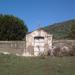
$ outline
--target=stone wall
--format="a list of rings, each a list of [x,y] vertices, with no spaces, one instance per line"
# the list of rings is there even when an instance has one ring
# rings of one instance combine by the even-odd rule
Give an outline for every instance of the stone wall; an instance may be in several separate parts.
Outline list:
[[[12,54],[21,55],[24,53],[25,47],[25,41],[0,41],[0,53],[8,54]]]
[[[52,51],[53,55],[58,56],[65,56],[63,55],[70,56],[68,55],[72,56],[75,56],[75,40],[53,40],[53,44]]]
[[[70,45],[75,45],[75,40],[53,40],[53,44],[51,45],[56,46],[62,43]]]
[[[0,53],[9,54],[14,54],[18,55],[31,56],[29,54],[30,52],[33,56],[34,54],[33,48],[29,47],[27,50],[26,48],[25,44],[26,46],[25,41],[0,41]],[[56,51],[60,48],[61,51],[66,51],[64,50],[69,51],[74,49],[75,52],[75,40],[53,40],[52,46],[54,50],[56,50]],[[45,44],[45,49],[48,50],[46,45]],[[54,51],[50,50],[53,52],[54,52]],[[27,53],[26,54],[26,52],[27,52]],[[29,52],[29,53],[28,54],[28,52]],[[73,53],[74,53],[74,52],[73,51]]]

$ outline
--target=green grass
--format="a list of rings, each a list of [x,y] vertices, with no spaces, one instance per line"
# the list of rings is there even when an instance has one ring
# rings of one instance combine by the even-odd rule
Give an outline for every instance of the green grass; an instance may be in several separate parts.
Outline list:
[[[75,57],[49,57],[44,59],[37,57],[19,57],[11,55],[4,55],[0,54],[0,75],[75,75]]]

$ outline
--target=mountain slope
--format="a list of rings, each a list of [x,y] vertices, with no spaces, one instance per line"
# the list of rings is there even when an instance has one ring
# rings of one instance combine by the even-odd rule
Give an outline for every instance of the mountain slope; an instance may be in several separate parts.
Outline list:
[[[53,38],[56,39],[70,39],[69,32],[70,34],[70,29],[72,24],[75,24],[75,19],[73,19],[71,20],[65,21],[60,23],[56,23],[52,25],[47,26],[43,28],[45,30],[49,33],[53,34]]]

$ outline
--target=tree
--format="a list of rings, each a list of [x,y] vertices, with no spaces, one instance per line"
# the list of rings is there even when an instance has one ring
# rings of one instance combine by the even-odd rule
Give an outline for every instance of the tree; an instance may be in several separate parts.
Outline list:
[[[25,36],[28,30],[27,26],[25,25],[27,24],[24,24],[23,20],[20,19],[12,15],[2,15],[1,13],[0,18],[0,40],[22,40]]]
[[[75,23],[72,23],[71,28],[70,35],[71,39],[75,39]]]

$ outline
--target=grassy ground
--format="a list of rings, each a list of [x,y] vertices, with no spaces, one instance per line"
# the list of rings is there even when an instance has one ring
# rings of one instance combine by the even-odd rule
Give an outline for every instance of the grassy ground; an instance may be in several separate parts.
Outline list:
[[[40,58],[32,57],[34,58],[30,57],[32,58],[28,57],[19,57],[11,55],[0,55],[0,75],[75,75],[75,57],[49,57],[44,59]]]

